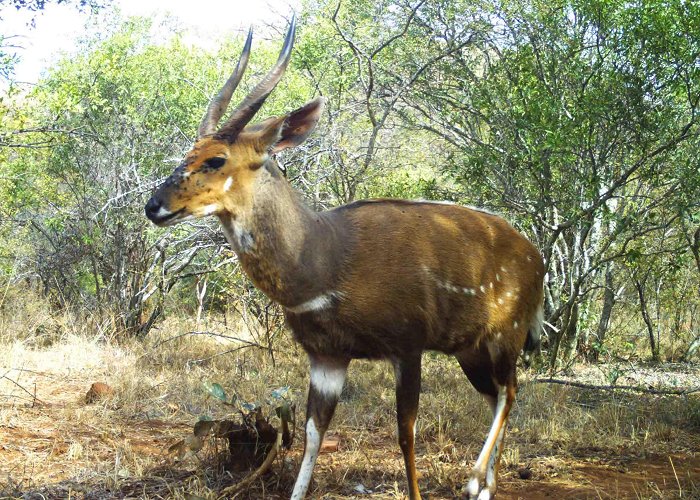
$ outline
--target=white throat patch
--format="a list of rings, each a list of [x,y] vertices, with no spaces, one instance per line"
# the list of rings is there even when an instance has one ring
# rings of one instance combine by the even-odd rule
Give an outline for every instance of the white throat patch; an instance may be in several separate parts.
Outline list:
[[[226,239],[236,253],[247,253],[254,249],[255,245],[254,239],[250,232],[244,229],[242,225],[230,217],[221,217],[220,220],[223,232]]]

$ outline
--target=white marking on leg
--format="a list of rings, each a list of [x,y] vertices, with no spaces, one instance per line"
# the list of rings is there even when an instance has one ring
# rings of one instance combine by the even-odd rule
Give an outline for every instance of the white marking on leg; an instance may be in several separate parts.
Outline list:
[[[492,453],[489,459],[487,467],[486,480],[486,485],[491,491],[495,491],[496,485],[496,464],[500,454],[500,449],[504,435],[505,427],[506,426],[502,427]]]
[[[483,489],[479,494],[477,498],[477,500],[490,500],[491,496],[489,490],[487,489]]]
[[[334,292],[329,292],[317,296],[313,298],[295,306],[285,307],[287,311],[298,314],[326,309],[331,306],[333,297],[337,297],[339,295]]]
[[[223,189],[224,193],[225,192],[229,191],[233,183],[233,179],[232,177],[228,177],[224,184]]]
[[[479,491],[480,483],[479,484],[479,479],[475,477],[472,477],[469,482],[467,489],[470,496],[472,497],[476,496]]]
[[[498,434],[501,429],[496,425],[501,419],[505,408],[507,396],[507,390],[506,386],[501,386],[499,388],[493,422],[483,448],[474,466],[475,471],[476,470],[484,471],[490,456],[490,452],[493,447],[489,444],[498,440]]]
[[[346,373],[346,367],[328,364],[312,360],[310,382],[313,388],[325,397],[331,397],[338,398],[342,392]]]
[[[309,418],[306,425],[306,433],[305,450],[304,455],[298,476],[294,486],[293,492],[291,496],[291,500],[302,500],[306,494],[311,478],[314,466],[317,459],[321,441],[321,437],[314,422],[313,418]]]

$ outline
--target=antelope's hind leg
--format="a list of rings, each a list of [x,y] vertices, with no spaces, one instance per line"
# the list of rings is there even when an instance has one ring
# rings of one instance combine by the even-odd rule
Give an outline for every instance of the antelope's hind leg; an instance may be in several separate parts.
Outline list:
[[[396,380],[396,396],[398,431],[399,442],[404,459],[410,500],[421,500],[417,479],[417,473],[415,463],[415,430],[421,381],[421,354],[420,352],[405,359],[395,360],[394,365]]]
[[[291,497],[292,500],[300,500],[305,497],[323,438],[334,413],[339,398],[342,391],[349,363],[349,359],[339,358],[334,358],[309,354],[310,366],[310,381],[307,404],[306,423],[305,429],[306,433],[303,459]]]
[[[484,397],[492,410],[493,414],[493,420],[484,445],[471,472],[469,480],[463,491],[462,498],[470,500],[490,500],[495,496],[497,485],[497,473],[508,416],[515,398],[517,385],[516,381],[515,362],[511,364],[502,360],[499,364],[498,374],[494,370],[494,366],[489,357],[488,353],[471,353],[456,356],[460,365],[472,384]]]

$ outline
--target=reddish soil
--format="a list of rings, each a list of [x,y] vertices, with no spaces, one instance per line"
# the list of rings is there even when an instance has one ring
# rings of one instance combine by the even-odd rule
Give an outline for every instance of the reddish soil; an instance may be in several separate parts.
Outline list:
[[[47,375],[49,383],[39,384],[35,402],[26,393],[0,402],[0,498],[67,498],[99,499],[132,497],[143,498],[169,498],[176,490],[181,497],[206,475],[205,485],[217,492],[233,480],[215,471],[216,461],[207,449],[187,462],[177,462],[167,455],[167,447],[191,432],[191,424],[175,419],[150,419],[144,414],[123,414],[116,402],[85,405],[85,392],[90,382],[76,377],[54,378]],[[666,442],[653,449],[569,448],[519,458],[519,466],[501,470],[499,499],[597,499],[700,498],[700,438],[695,427],[682,434],[672,434]],[[345,428],[333,436],[339,440],[319,460],[312,489],[316,498],[356,498],[395,499],[404,489],[404,475],[400,451],[390,430],[382,428],[359,431]],[[460,443],[459,459],[428,454],[425,443],[420,443],[418,462],[425,498],[452,498],[466,478],[465,447]],[[261,484],[238,498],[286,498],[290,491],[300,460],[302,445],[299,433],[292,452],[277,462]],[[531,479],[520,479],[517,469],[525,466],[532,472]],[[122,472],[119,461],[129,467]],[[357,493],[365,488],[369,494]]]
[[[700,486],[700,460],[696,457],[674,456],[652,456],[642,459],[558,459],[549,464],[543,464],[533,467],[533,477],[528,480],[522,480],[517,477],[517,473],[506,473],[502,479],[499,498],[503,500],[572,499],[675,498],[680,498],[679,490],[687,491],[693,485]]]

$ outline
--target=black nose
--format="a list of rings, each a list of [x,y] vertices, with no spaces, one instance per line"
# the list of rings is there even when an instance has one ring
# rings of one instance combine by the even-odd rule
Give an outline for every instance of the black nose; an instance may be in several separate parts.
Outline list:
[[[161,206],[160,202],[154,197],[150,198],[145,207],[145,213],[148,218],[154,221],[157,217],[157,213],[160,211]]]

